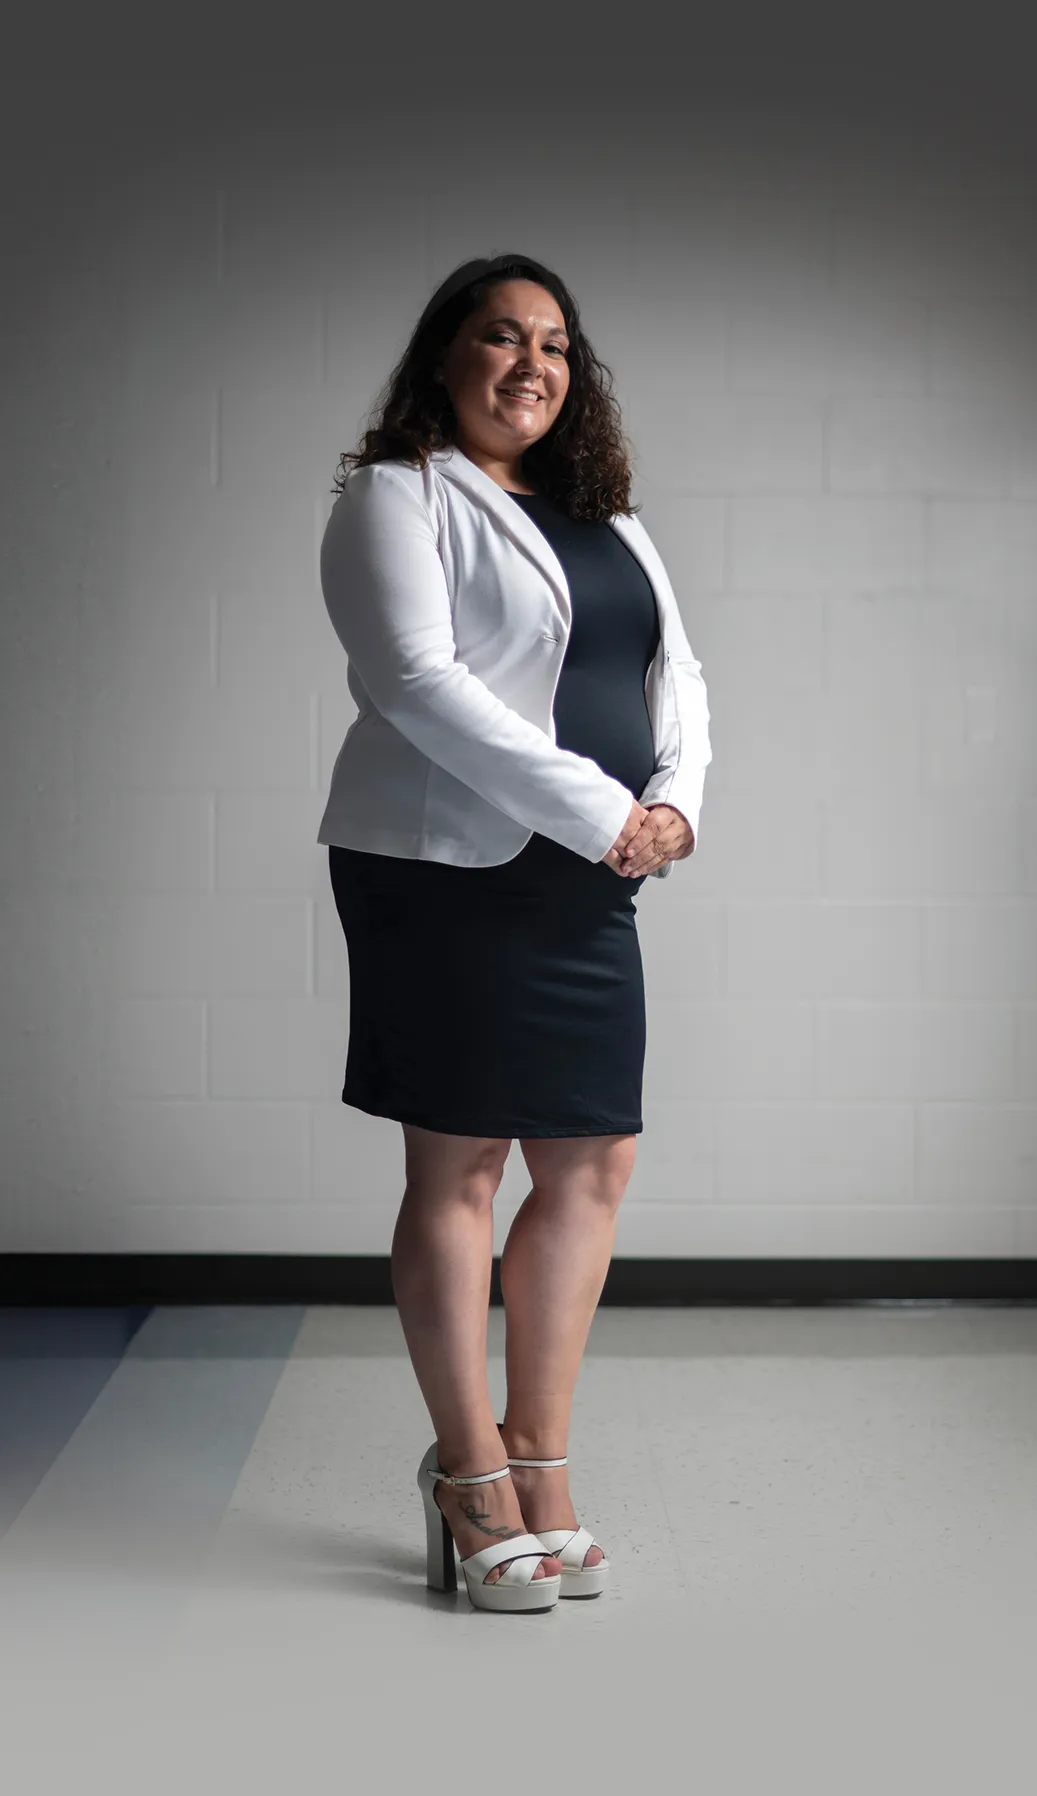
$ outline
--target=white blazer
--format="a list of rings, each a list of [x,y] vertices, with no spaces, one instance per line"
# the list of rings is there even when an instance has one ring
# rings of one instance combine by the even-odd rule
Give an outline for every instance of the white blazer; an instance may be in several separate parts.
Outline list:
[[[539,832],[592,862],[599,862],[619,836],[633,802],[668,802],[683,813],[697,838],[705,771],[711,759],[705,686],[660,557],[639,520],[618,513],[608,521],[642,565],[656,596],[661,640],[644,685],[655,747],[655,769],[643,792],[634,795],[587,757],[556,746],[553,703],[573,617],[565,571],[547,540],[517,502],[454,445],[433,454],[423,472],[396,458],[351,470],[334,505],[321,543],[320,570],[326,609],[348,657],[347,686],[359,709],[335,762],[318,842],[402,857],[480,868],[508,862]]]

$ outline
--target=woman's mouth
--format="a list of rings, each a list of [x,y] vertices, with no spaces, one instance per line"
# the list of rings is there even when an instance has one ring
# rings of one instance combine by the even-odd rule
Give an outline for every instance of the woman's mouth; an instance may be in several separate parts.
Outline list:
[[[511,391],[504,389],[499,389],[501,395],[517,403],[531,405],[539,402],[540,396],[534,393],[527,393]]]

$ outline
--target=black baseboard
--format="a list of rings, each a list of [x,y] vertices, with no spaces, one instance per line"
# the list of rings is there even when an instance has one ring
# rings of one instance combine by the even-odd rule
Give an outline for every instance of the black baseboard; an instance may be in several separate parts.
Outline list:
[[[186,1304],[280,1304],[393,1305],[388,1255],[0,1253],[0,1305],[55,1306]],[[1025,1304],[1037,1302],[1037,1259],[648,1259],[616,1257],[612,1260],[600,1302],[604,1305],[647,1306],[819,1304],[876,1301],[948,1301]],[[491,1304],[500,1305],[499,1258],[492,1265]]]

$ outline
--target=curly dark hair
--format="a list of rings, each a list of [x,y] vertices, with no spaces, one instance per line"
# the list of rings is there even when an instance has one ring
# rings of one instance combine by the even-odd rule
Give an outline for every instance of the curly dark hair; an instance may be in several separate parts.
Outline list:
[[[493,286],[511,279],[527,279],[550,290],[562,313],[569,338],[570,383],[565,401],[551,429],[522,455],[530,483],[575,519],[606,520],[615,513],[635,514],[641,507],[630,503],[631,469],[609,368],[598,358],[582,326],[576,301],[561,278],[538,262],[517,256],[498,259],[492,273],[467,283],[415,328],[404,352],[376,400],[358,450],[342,453],[333,491],[341,493],[350,469],[389,459],[400,459],[424,469],[432,452],[450,445],[456,417],[446,388],[433,377],[464,319],[481,306]]]

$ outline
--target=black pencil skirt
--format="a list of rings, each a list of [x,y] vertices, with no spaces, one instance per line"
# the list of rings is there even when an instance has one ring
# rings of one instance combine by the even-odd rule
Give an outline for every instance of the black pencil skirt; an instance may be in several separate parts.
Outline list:
[[[349,1032],[342,1102],[365,1112],[449,1134],[510,1139],[639,1133],[646,1033],[643,973],[636,924],[636,896],[647,875],[624,879],[605,863],[593,863],[536,833],[515,859],[496,867],[466,868],[329,846],[330,877],[349,956]]]

